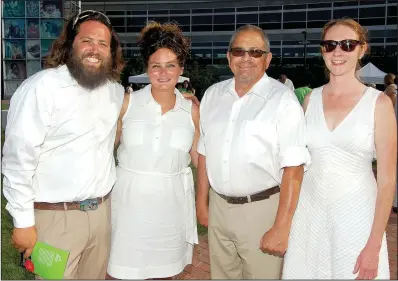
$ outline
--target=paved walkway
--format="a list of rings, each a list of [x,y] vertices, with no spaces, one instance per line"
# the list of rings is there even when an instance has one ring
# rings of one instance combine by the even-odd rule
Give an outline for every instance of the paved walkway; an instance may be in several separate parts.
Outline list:
[[[193,265],[188,265],[182,273],[172,278],[176,280],[199,279],[210,279],[210,275],[209,256],[207,235],[199,237],[199,245],[195,246],[193,261]],[[390,217],[387,229],[387,240],[389,253],[391,277],[390,280],[397,280],[397,214],[392,213]]]

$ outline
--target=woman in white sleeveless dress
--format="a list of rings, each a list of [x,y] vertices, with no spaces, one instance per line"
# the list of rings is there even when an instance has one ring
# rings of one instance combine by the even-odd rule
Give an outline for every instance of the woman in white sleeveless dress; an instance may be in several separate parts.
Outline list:
[[[312,164],[304,178],[297,208],[293,220],[288,247],[284,262],[283,279],[389,279],[389,269],[385,230],[389,218],[395,186],[397,153],[397,132],[394,111],[389,98],[377,90],[364,85],[354,76],[358,61],[367,51],[366,34],[361,25],[350,19],[330,21],[324,28],[321,45],[322,54],[330,77],[329,83],[322,87],[314,89],[305,99],[304,106],[307,125],[308,143]],[[372,161],[377,155],[377,184],[372,169]]]
[[[184,267],[192,262],[193,245],[198,242],[197,234],[192,171],[189,167],[190,161],[196,166],[198,157],[196,147],[198,138],[199,108],[189,100],[184,99],[179,91],[174,88],[182,71],[184,62],[188,53],[189,43],[177,26],[172,24],[161,25],[156,23],[150,23],[141,32],[139,44],[151,84],[141,90],[126,95],[118,126],[117,143],[120,137],[120,145],[117,152],[118,166],[117,170],[118,180],[112,191],[112,238],[110,258],[108,266],[108,278],[127,279],[169,278],[183,271]]]

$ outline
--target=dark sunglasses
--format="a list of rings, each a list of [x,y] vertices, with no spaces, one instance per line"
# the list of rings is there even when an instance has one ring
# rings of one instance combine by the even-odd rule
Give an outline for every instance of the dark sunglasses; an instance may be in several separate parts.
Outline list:
[[[72,28],[73,30],[77,25],[78,23],[82,23],[83,21],[88,20],[97,16],[99,20],[111,29],[112,29],[112,25],[108,17],[104,14],[100,12],[92,10],[87,10],[82,12],[76,16],[73,23]]]
[[[258,49],[254,49],[246,50],[242,48],[230,48],[229,52],[234,56],[237,57],[242,57],[246,54],[244,53],[248,53],[250,57],[256,58],[260,58],[263,54],[267,54],[269,52]]]
[[[325,40],[320,42],[321,47],[323,52],[331,52],[335,50],[337,46],[340,46],[341,49],[346,52],[351,52],[355,50],[356,46],[362,44],[361,42],[357,40],[347,39],[345,40],[338,41],[332,40]]]

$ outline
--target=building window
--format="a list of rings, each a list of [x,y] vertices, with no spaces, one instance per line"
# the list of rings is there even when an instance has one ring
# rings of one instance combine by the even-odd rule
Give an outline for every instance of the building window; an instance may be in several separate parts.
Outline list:
[[[312,21],[323,20],[329,21],[331,18],[331,10],[320,10],[318,11],[308,11],[307,17],[308,21]]]
[[[304,48],[302,47],[296,47],[298,48],[290,47],[283,47],[282,50],[283,56],[286,57],[303,57],[304,55]]]
[[[351,6],[355,6],[359,5],[358,1],[346,1],[342,2],[334,2],[334,7],[342,7]]]
[[[115,26],[113,27],[116,32],[118,32],[122,33],[126,32],[125,26]]]
[[[331,7],[331,3],[318,3],[316,4],[308,4],[308,9],[317,8],[329,8]]]
[[[215,41],[214,43],[213,41],[213,46],[223,46],[228,47],[229,46],[229,42],[219,42]]]
[[[306,4],[300,4],[296,5],[284,5],[283,8],[285,10],[293,10],[302,9],[306,9]]]
[[[283,29],[306,29],[306,22],[284,22],[283,25]]]
[[[235,22],[235,15],[214,15],[214,24],[234,24]]]
[[[235,12],[235,8],[215,8],[214,11],[214,13],[233,13]]]
[[[281,22],[282,14],[280,13],[262,13],[264,14],[259,14],[259,22],[262,23],[279,22]]]
[[[150,15],[167,15],[169,14],[169,10],[149,10],[148,13]]]
[[[257,13],[255,14],[238,14],[237,17],[237,23],[242,24],[257,24],[258,22],[258,15]]]
[[[293,22],[302,21],[306,21],[306,12],[284,12],[283,17],[283,21],[286,22]]]
[[[359,18],[378,18],[385,17],[385,7],[373,7],[371,8],[360,8],[359,11]],[[396,8],[395,9],[396,11]]]
[[[192,25],[192,32],[199,32],[212,31],[212,25]]]
[[[218,25],[214,24],[216,25],[213,25],[213,31],[233,31],[235,30],[235,26],[234,24]]]
[[[192,25],[208,24],[212,24],[212,17],[211,15],[209,16],[192,16]]]
[[[359,23],[364,26],[368,26],[385,25],[385,18],[370,18],[368,19],[359,19]]]
[[[264,7],[259,7],[259,11],[273,11],[282,10],[282,6],[262,6]]]
[[[165,23],[169,22],[170,21],[168,16],[163,17],[161,16],[148,16],[148,21],[154,21],[162,24]]]
[[[280,22],[278,23],[260,23],[259,27],[260,26],[263,30],[270,30],[281,29],[281,24]]]
[[[198,14],[209,13],[213,13],[213,9],[192,9],[192,14]]]
[[[145,26],[147,22],[147,17],[129,17],[131,18],[127,18],[127,26]]]
[[[106,15],[109,16],[123,16],[125,15],[125,11],[106,11]]]
[[[256,7],[239,7],[237,8],[237,12],[257,12],[259,10],[258,6],[254,6]]]
[[[212,56],[212,49],[193,49],[192,48],[191,53],[193,57],[204,58],[211,58]]]
[[[329,21],[311,21],[307,22],[307,28],[323,28],[326,24]]]
[[[112,26],[125,26],[125,17],[109,17],[110,20],[112,24]]]
[[[348,17],[357,20],[358,18],[358,9],[340,9],[336,10],[336,8],[333,12],[333,18],[336,19],[342,18],[344,17]]]
[[[144,26],[127,26],[127,32],[130,33],[138,33],[142,30]]]
[[[171,22],[175,21],[176,22],[180,25],[190,25],[190,17],[188,16],[170,16],[170,20]]]
[[[127,11],[127,15],[147,15],[147,11],[145,10],[143,11],[135,10],[133,11]]]

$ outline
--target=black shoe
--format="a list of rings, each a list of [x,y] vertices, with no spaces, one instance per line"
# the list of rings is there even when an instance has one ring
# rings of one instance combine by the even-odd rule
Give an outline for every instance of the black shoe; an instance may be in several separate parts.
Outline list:
[[[392,207],[392,211],[395,213],[397,213],[398,207]]]

